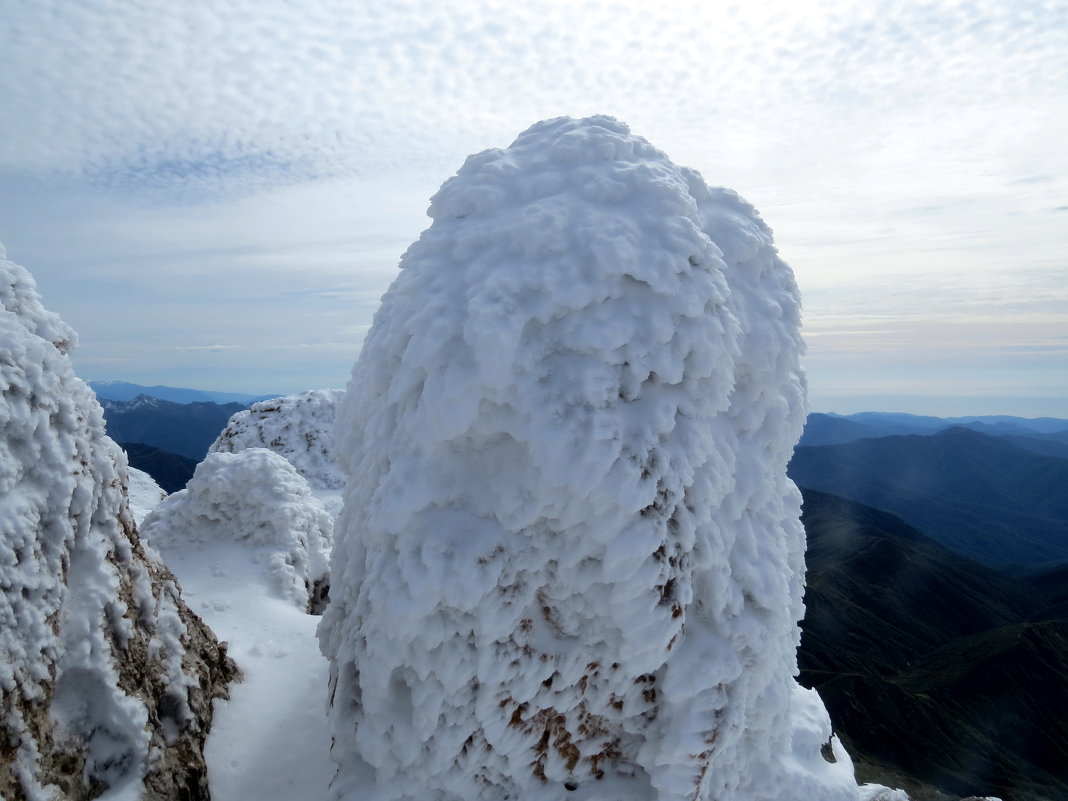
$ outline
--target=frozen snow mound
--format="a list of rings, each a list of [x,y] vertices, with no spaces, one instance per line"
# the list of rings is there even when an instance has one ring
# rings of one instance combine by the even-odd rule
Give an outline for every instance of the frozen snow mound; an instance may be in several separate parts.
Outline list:
[[[202,749],[211,717],[212,695],[222,694],[235,669],[209,630],[187,608],[170,573],[142,548],[126,497],[127,467],[124,454],[104,433],[103,415],[92,391],[74,376],[68,352],[77,340],[69,327],[42,306],[30,273],[5,259],[0,247],[0,597],[0,742],[0,796],[9,801],[93,797],[107,791],[150,799],[174,797],[202,798],[207,790]]]
[[[266,448],[286,458],[315,490],[341,490],[346,482],[333,454],[333,431],[336,408],[345,392],[339,389],[318,389],[259,402],[231,417],[226,427],[209,449],[209,453],[236,452],[250,448]]]
[[[315,606],[326,586],[329,553],[333,536],[333,520],[306,481],[285,458],[264,448],[252,448],[234,453],[212,452],[198,465],[186,488],[168,497],[144,520],[142,536],[167,559],[170,554],[189,556],[196,551],[246,549],[248,561],[259,564],[259,575],[275,594],[305,609]]]
[[[409,248],[373,322],[338,414],[338,459],[349,477],[333,555],[331,603],[318,630],[323,653],[330,659],[335,799],[595,799],[855,801],[858,791],[848,756],[834,738],[822,702],[794,682],[804,573],[800,496],[784,471],[806,415],[795,280],[754,209],[729,190],[714,189],[611,117],[538,122],[506,149],[472,155],[431,201],[432,226]],[[820,756],[828,742],[835,761]]]

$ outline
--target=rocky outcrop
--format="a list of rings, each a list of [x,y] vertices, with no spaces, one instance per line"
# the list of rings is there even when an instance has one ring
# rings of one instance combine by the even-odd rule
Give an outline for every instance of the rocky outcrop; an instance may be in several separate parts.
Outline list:
[[[127,464],[123,452],[105,435],[101,409],[92,392],[73,373],[68,353],[76,341],[73,331],[41,305],[32,277],[7,259],[0,248],[0,599],[0,794],[6,801],[96,798],[108,791],[145,799],[208,799],[203,743],[211,723],[213,698],[225,696],[237,669],[208,627],[189,610],[172,575],[141,542],[127,499]]]

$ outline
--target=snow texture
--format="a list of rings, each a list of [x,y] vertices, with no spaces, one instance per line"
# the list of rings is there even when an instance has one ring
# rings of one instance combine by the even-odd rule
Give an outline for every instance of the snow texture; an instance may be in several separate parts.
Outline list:
[[[329,757],[330,741],[326,713],[327,663],[316,646],[315,631],[318,618],[282,599],[263,579],[262,567],[251,559],[248,548],[235,546],[199,550],[195,547],[168,551],[167,562],[181,583],[185,600],[228,645],[228,653],[242,669],[243,681],[231,688],[229,700],[217,700],[211,733],[204,747],[212,801],[323,801],[334,769]]]
[[[102,412],[91,390],[74,375],[68,353],[77,338],[59,317],[43,308],[30,273],[6,259],[0,247],[0,590],[0,686],[3,696],[0,724],[0,797],[34,799],[80,797],[92,787],[109,794],[138,793],[143,778],[161,760],[165,737],[197,724],[190,712],[186,692],[198,679],[184,668],[186,625],[178,612],[178,588],[161,580],[162,569],[140,548],[124,491],[127,480],[125,454],[105,435]]]
[[[335,410],[345,390],[333,389],[319,389],[254,403],[251,407],[232,416],[226,427],[209,449],[209,453],[236,452],[250,448],[270,449],[288,460],[314,489],[342,489],[345,481],[333,455],[332,444]]]
[[[889,788],[882,785],[872,784],[861,784],[859,790],[858,801],[910,801],[909,796],[902,790]]]
[[[341,389],[318,389],[255,403],[250,409],[235,413],[208,452],[236,452],[250,448],[266,448],[286,458],[307,481],[317,495],[332,513],[340,510],[340,491],[345,487],[345,477],[337,465],[333,450],[333,432],[336,409],[344,393]]]
[[[149,474],[131,466],[127,468],[128,472],[128,482],[127,491],[130,511],[136,523],[140,525],[149,512],[157,506],[168,495]]]
[[[141,536],[169,562],[178,555],[201,551],[209,559],[213,551],[241,549],[245,559],[259,564],[260,579],[278,596],[305,610],[313,602],[317,589],[326,581],[334,521],[306,482],[286,459],[264,448],[253,448],[235,453],[211,453],[197,467],[186,488],[168,497],[144,521]]]
[[[769,229],[749,205],[728,189],[714,189],[612,118],[553,119],[531,127],[508,148],[472,155],[431,201],[432,224],[403,256],[400,274],[382,301],[338,414],[338,457],[349,479],[332,562],[331,601],[319,629],[321,648],[330,661],[335,799],[596,799],[853,801],[859,792],[819,697],[794,682],[804,573],[800,496],[784,470],[806,415],[798,295],[791,271],[777,255]],[[829,740],[836,762],[820,756]]]

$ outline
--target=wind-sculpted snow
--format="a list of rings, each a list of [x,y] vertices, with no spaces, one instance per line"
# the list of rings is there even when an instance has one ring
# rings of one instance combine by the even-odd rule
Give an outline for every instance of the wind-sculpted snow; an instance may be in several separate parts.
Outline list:
[[[210,559],[213,551],[240,548],[247,551],[246,560],[260,563],[261,578],[275,593],[303,609],[316,602],[316,594],[324,587],[328,573],[328,557],[333,535],[333,520],[306,482],[286,459],[264,448],[253,448],[235,453],[212,453],[201,463],[185,489],[168,497],[145,520],[141,530],[145,539],[165,557]]]
[[[345,487],[345,478],[337,464],[334,454],[333,430],[336,409],[345,391],[336,389],[318,389],[259,402],[231,417],[226,427],[209,449],[209,453],[236,452],[250,448],[266,448],[286,458],[305,479],[332,514],[340,510],[340,491]]]
[[[822,702],[793,681],[802,604],[804,535],[799,520],[800,497],[784,470],[805,418],[798,298],[791,271],[776,255],[770,232],[750,206],[728,190],[712,189],[614,119],[539,122],[508,148],[473,155],[431,201],[432,225],[406,253],[366,340],[338,417],[338,457],[349,478],[332,565],[332,599],[320,628],[321,647],[331,661],[333,754],[340,768],[331,792],[338,799],[795,799],[806,801],[857,798],[849,758],[833,740],[834,764],[820,756],[832,733]]]
[[[4,259],[0,248],[0,621],[0,688],[3,694],[0,728],[0,796],[8,800],[82,798],[110,789],[148,798],[177,797],[198,798],[207,785],[196,769],[203,766],[202,741],[211,717],[211,695],[222,690],[233,669],[209,632],[187,609],[169,572],[149,557],[140,544],[126,498],[126,457],[104,433],[102,413],[93,393],[74,375],[67,353],[75,341],[74,333],[55,315],[43,309],[32,279],[24,269]]]
[[[286,458],[314,489],[343,489],[345,481],[333,455],[333,431],[336,408],[345,390],[319,389],[257,402],[250,409],[234,415],[208,452],[235,452],[256,447],[269,449]]]

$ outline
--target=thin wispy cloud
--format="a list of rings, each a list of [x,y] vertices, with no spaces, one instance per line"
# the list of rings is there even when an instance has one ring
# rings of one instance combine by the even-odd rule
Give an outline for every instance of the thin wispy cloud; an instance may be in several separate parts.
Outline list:
[[[888,354],[911,329],[939,338],[934,325],[986,324],[1029,352],[1028,325],[1068,326],[1064,200],[1068,195],[1068,5],[1041,1],[735,3],[701,2],[436,2],[238,0],[231,2],[0,0],[0,105],[6,112],[0,151],[0,240],[37,275],[47,298],[81,330],[85,365],[114,371],[124,331],[156,325],[141,341],[160,344],[198,329],[196,345],[239,343],[242,358],[266,371],[285,334],[297,342],[355,342],[343,329],[366,326],[405,246],[418,235],[429,196],[473,151],[506,144],[537,118],[611,113],[714,184],[732,185],[763,211],[805,294],[812,364],[835,363],[835,353]],[[320,384],[338,384],[356,353],[319,362]],[[130,347],[129,379],[152,362]],[[286,365],[301,382],[312,367]]]

